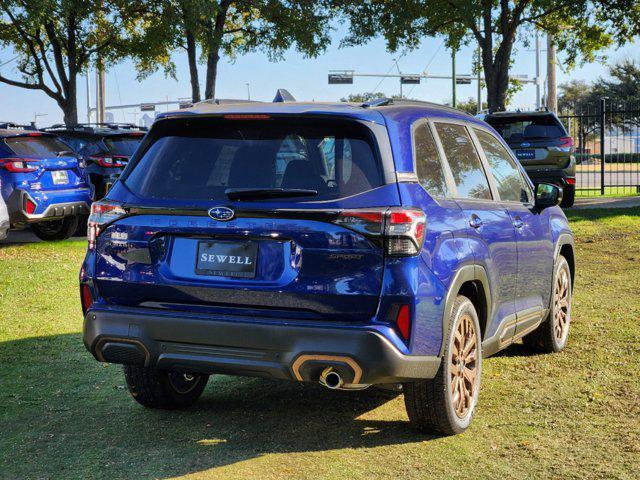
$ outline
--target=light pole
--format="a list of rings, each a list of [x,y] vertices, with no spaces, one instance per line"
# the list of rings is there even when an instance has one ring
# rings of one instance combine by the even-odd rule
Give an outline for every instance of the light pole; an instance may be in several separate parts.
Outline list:
[[[247,98],[250,102],[251,99],[250,94],[250,83],[248,82],[246,83],[247,91]]]

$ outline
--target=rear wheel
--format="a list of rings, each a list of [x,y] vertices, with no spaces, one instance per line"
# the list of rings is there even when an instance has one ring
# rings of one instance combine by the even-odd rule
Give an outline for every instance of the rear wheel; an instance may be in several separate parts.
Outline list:
[[[559,256],[554,269],[552,306],[548,316],[535,331],[523,338],[524,345],[534,351],[546,353],[560,352],[567,343],[571,317],[571,305],[572,295],[571,274],[568,262],[563,256]]]
[[[134,399],[147,408],[172,409],[184,408],[196,402],[201,395],[208,381],[208,375],[200,374],[192,374],[131,365],[124,365],[124,372],[129,391]]]
[[[565,185],[563,188],[563,195],[562,200],[560,206],[564,208],[568,208],[573,206],[575,201],[575,185]]]
[[[45,241],[54,241],[67,239],[74,235],[78,226],[78,216],[69,216],[59,220],[45,221],[31,225],[32,230],[37,237]]]
[[[426,433],[435,433],[448,435],[462,433],[470,424],[476,405],[480,386],[481,368],[481,339],[478,315],[472,302],[464,296],[457,296],[449,322],[449,330],[446,339],[444,355],[439,371],[434,379],[403,384],[405,403],[410,422],[418,431]]]

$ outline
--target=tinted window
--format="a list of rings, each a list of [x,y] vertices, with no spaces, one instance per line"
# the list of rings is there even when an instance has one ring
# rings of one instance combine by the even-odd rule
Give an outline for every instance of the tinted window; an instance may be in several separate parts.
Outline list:
[[[529,140],[533,140],[556,139],[567,135],[563,127],[553,115],[537,115],[535,116],[519,116],[497,117],[488,117],[487,122],[492,125],[505,140],[510,143],[516,143]]]
[[[414,141],[416,170],[420,183],[432,196],[439,197],[447,196],[448,192],[445,177],[436,144],[430,129],[427,123],[421,123],[414,131]]]
[[[6,143],[16,155],[27,157],[56,157],[59,152],[70,150],[69,147],[55,137],[43,136],[23,136],[19,137],[12,137],[4,139]]]
[[[265,188],[308,189],[317,191],[318,195],[286,199],[290,202],[333,199],[360,193],[382,185],[382,178],[370,133],[366,128],[352,122],[320,120],[241,120],[193,119],[185,123],[167,122],[155,131],[162,136],[153,143],[125,179],[126,186],[141,196],[169,199],[189,199],[226,200],[225,190],[229,188]]]
[[[106,145],[110,153],[118,155],[132,156],[142,139],[142,136],[116,136],[112,137],[107,137],[103,139],[104,144]]]
[[[495,179],[501,200],[512,201],[516,201],[526,203],[528,199],[523,180],[519,170],[507,151],[502,145],[499,140],[487,132],[475,129],[476,134],[483,150],[491,167],[491,171]]]
[[[105,149],[101,148],[99,144],[85,139],[73,137],[60,137],[60,139],[70,146],[70,148],[80,155],[91,155],[99,153]]]
[[[437,123],[436,129],[439,136],[457,188],[457,196],[465,198],[491,199],[490,188],[479,157],[471,139],[465,127],[453,124]]]

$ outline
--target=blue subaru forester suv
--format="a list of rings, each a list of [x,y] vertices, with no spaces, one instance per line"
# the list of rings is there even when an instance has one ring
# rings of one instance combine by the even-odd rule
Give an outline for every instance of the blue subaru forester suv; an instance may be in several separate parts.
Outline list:
[[[330,389],[362,389],[372,385],[402,385],[409,420],[418,430],[451,434],[462,432],[470,423],[478,398],[483,359],[520,339],[537,351],[560,351],[567,342],[574,271],[573,237],[564,214],[557,206],[563,192],[556,186],[541,184],[535,190],[505,143],[490,126],[459,111],[427,103],[381,100],[366,104],[279,103],[199,104],[186,110],[161,115],[104,200],[93,204],[88,231],[88,251],[79,277],[84,319],[84,344],[98,361],[123,364],[128,387],[135,400],[148,407],[175,408],[191,405],[201,394],[210,374],[260,376],[323,384]]]

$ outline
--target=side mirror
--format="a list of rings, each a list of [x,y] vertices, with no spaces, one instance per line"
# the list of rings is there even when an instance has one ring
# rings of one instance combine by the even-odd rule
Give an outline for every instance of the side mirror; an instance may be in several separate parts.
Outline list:
[[[559,205],[562,200],[563,191],[562,188],[556,185],[544,183],[536,184],[535,199],[535,206],[541,209],[547,208]]]

